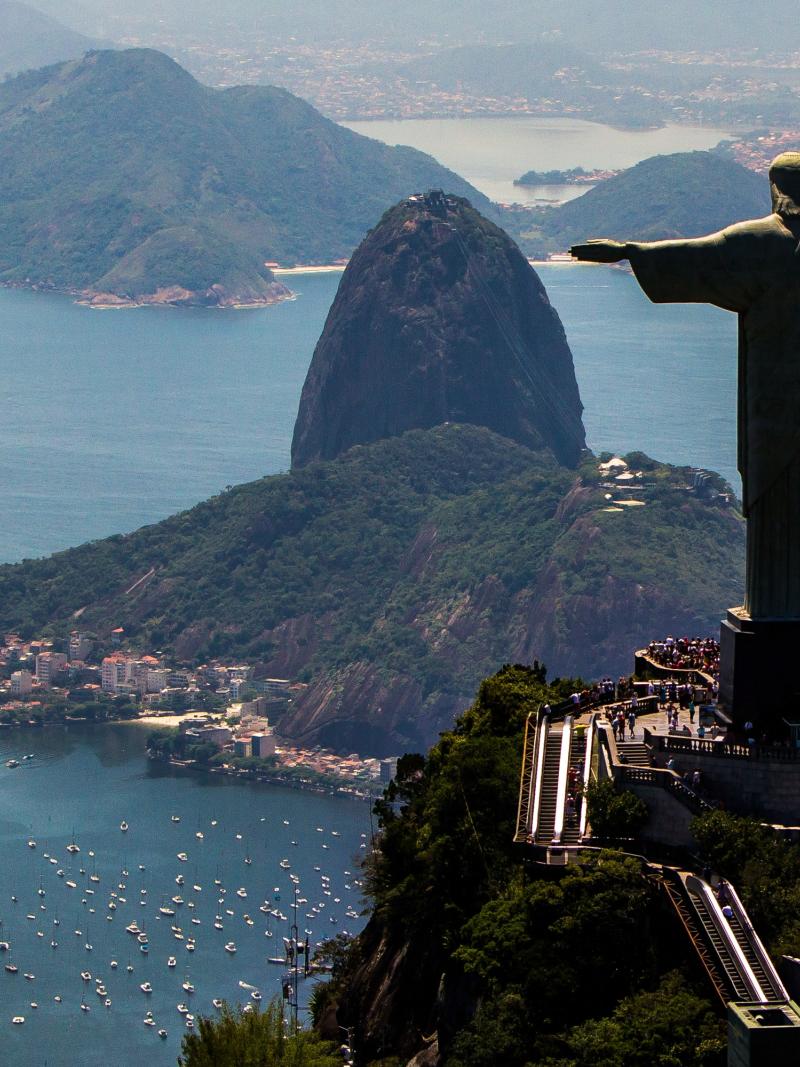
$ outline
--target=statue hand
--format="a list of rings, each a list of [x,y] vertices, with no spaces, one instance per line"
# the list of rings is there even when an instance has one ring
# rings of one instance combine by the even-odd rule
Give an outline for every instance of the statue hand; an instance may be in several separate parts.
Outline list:
[[[585,243],[572,246],[569,251],[572,256],[579,260],[600,263],[613,263],[628,258],[626,245],[620,242],[604,239],[595,239]]]

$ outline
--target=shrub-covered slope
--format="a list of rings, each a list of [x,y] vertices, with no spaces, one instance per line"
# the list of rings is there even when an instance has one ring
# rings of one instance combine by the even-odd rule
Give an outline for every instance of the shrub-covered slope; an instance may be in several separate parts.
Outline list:
[[[76,623],[105,635],[120,624],[139,647],[161,648],[190,663],[216,654],[256,660],[261,674],[293,677],[311,683],[281,727],[292,736],[349,750],[394,752],[427,746],[467,703],[477,681],[502,661],[544,659],[552,673],[591,676],[630,669],[632,648],[662,632],[712,633],[725,607],[740,600],[743,581],[743,529],[736,514],[688,491],[687,471],[650,464],[640,489],[646,506],[609,511],[593,460],[576,473],[559,465],[548,452],[534,452],[482,428],[449,425],[355,448],[337,459],[237,487],[164,522],[54,555],[47,559],[0,567],[0,626],[66,633]]]
[[[572,244],[593,237],[605,237],[623,240],[652,240],[698,236],[715,231],[739,220],[766,215],[771,211],[768,179],[710,152],[690,152],[649,158],[560,207],[539,212],[536,227],[525,238],[530,241],[540,241],[555,249],[566,249]]]

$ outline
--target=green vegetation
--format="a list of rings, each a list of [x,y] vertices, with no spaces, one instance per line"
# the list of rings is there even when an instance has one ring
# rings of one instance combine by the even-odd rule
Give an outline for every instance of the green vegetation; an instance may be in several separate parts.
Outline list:
[[[577,178],[587,177],[589,173],[581,166],[564,170],[557,170],[541,171],[531,170],[524,173],[520,178],[515,180],[514,185],[527,186],[561,184],[569,183]]]
[[[800,955],[800,849],[768,827],[751,818],[715,811],[698,817],[692,822],[691,829],[701,854],[712,869],[734,884],[754,926],[773,955]]]
[[[397,778],[376,807],[382,832],[379,848],[367,866],[374,918],[332,980],[328,998],[317,994],[321,1016],[332,998],[340,1003],[340,1022],[361,1022],[356,1044],[368,1062],[371,1058],[370,1030],[386,1035],[385,1051],[405,1052],[405,1034],[422,1024],[435,1001],[439,1006],[440,1052],[447,1067],[582,1067],[596,1063],[616,1067],[650,1062],[668,1067],[688,1064],[721,1067],[725,1032],[704,992],[672,971],[687,961],[690,944],[676,941],[655,884],[646,877],[639,860],[613,851],[586,853],[561,871],[533,864],[512,842],[525,715],[544,701],[556,703],[568,689],[566,683],[549,687],[542,671],[509,665],[481,684],[476,702],[426,756],[407,756],[398,763]],[[372,980],[398,1015],[407,1010],[405,982],[414,986],[413,1017],[392,1020],[371,1005],[370,968],[375,968]],[[383,953],[396,953],[385,966],[392,977],[389,989],[369,950],[380,939]]]
[[[178,1065],[182,1067],[341,1067],[342,1058],[334,1043],[324,1041],[313,1031],[302,1030],[295,1034],[287,1034],[280,1000],[274,999],[264,1010],[248,1012],[224,1004],[217,1018],[199,1016],[197,1032],[184,1034]]]
[[[141,297],[173,285],[194,292],[202,302],[257,299],[268,294],[272,277],[264,261],[316,263],[347,256],[381,212],[400,198],[422,188],[446,186],[488,209],[488,201],[469,185],[419,151],[383,145],[330,122],[303,101],[278,88],[257,86],[217,90],[202,86],[168,57],[154,50],[94,51],[81,60],[20,75],[0,86],[0,282]]]
[[[340,458],[238,487],[163,522],[35,561],[0,567],[0,626],[30,635],[68,634],[74,612],[82,608],[81,623],[102,636],[121,624],[130,640],[191,663],[228,655],[253,660],[268,676],[285,672],[312,683],[307,700],[334,700],[346,689],[348,712],[365,732],[385,729],[375,710],[375,694],[392,719],[390,751],[426,747],[465,705],[479,680],[510,655],[523,660],[543,659],[557,673],[590,676],[629,670],[630,651],[669,625],[684,632],[706,633],[718,624],[719,604],[738,602],[743,576],[742,524],[735,512],[687,491],[688,472],[654,464],[647,473],[646,506],[608,515],[593,460],[577,473],[558,466],[548,453],[536,453],[477,427],[449,425],[355,448]],[[281,723],[289,734],[299,712],[296,700]],[[156,573],[130,596],[124,592],[153,567]]]
[[[540,209],[530,213],[530,221],[520,238],[523,247],[545,250],[565,250],[575,243],[594,237],[645,241],[708,234],[743,219],[767,215],[771,209],[768,183],[764,177],[716,154],[708,152],[692,152],[652,157],[597,186],[580,197],[554,209]]]
[[[602,840],[610,840],[635,838],[642,829],[648,818],[647,805],[629,790],[618,790],[614,782],[610,780],[590,784],[587,796],[589,817],[593,835]]]
[[[219,751],[215,744],[197,739],[180,732],[177,728],[170,728],[153,731],[147,737],[146,746],[149,752],[157,757],[165,759],[174,758],[184,760],[193,760],[203,767],[212,764]]]
[[[0,723],[7,725],[22,724],[40,725],[46,723],[64,722],[67,718],[91,721],[110,721],[132,719],[138,715],[138,708],[127,696],[110,697],[105,694],[84,695],[79,688],[66,695],[59,691],[37,692],[35,700],[11,703],[15,706],[0,707]]]

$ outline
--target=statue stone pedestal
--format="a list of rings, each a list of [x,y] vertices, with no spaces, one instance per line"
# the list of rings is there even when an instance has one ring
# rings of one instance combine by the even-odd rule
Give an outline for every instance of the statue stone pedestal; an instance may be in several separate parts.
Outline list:
[[[741,729],[746,721],[753,721],[757,733],[786,734],[785,720],[796,721],[800,716],[800,620],[753,620],[742,607],[728,609],[726,620],[721,623],[719,701],[734,721],[735,727]]]

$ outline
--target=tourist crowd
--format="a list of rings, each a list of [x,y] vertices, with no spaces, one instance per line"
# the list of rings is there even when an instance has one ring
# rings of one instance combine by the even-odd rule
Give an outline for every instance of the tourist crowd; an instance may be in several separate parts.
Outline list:
[[[664,667],[681,670],[700,670],[715,676],[719,673],[720,646],[718,641],[710,637],[704,638],[691,638],[686,637],[676,638],[669,636],[664,641],[652,641],[647,647],[647,655],[654,662]]]

